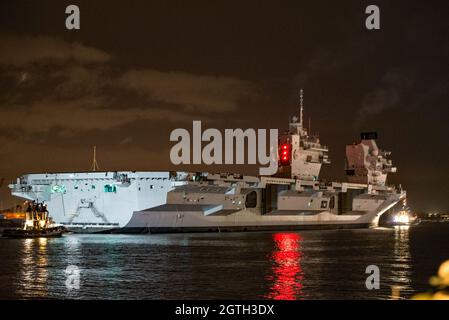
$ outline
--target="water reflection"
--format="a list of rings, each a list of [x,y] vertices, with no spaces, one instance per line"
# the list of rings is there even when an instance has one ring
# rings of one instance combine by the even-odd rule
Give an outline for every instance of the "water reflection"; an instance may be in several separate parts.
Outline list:
[[[18,293],[23,296],[36,297],[46,297],[48,293],[48,288],[47,284],[48,278],[48,265],[47,238],[36,238],[34,239],[26,239],[22,240],[21,256],[22,256],[20,267],[20,277],[18,277],[17,290]]]
[[[48,239],[2,239],[0,247],[0,298],[23,298],[130,299],[253,299],[262,297],[272,299],[390,299],[392,286],[400,286],[400,298],[407,298],[416,292],[426,291],[428,287],[428,273],[441,263],[441,257],[447,257],[447,238],[449,224],[434,224],[428,228],[419,226],[409,228],[324,231],[315,231],[275,233],[240,233],[165,235],[66,235],[62,238]],[[365,267],[371,264],[379,265],[381,274],[381,290],[367,290],[365,286]],[[66,268],[72,265],[80,269],[80,288],[68,290]]]
[[[271,284],[270,291],[266,297],[267,298],[278,300],[293,300],[301,297],[303,274],[302,268],[300,263],[302,255],[301,246],[301,236],[296,233],[278,233],[273,234],[274,250],[271,255],[272,269],[272,274],[266,277]]]
[[[411,259],[409,239],[410,233],[410,226],[396,226],[394,232],[394,250],[392,270],[391,276],[391,280],[394,284],[392,290],[397,292],[404,299],[404,295],[400,293],[412,292],[411,283]]]
[[[60,281],[65,284],[65,294],[66,298],[76,298],[80,295],[79,288],[80,284],[81,268],[81,239],[73,235],[65,236],[64,247],[64,273]],[[68,278],[75,275],[78,279],[74,283],[70,282]]]

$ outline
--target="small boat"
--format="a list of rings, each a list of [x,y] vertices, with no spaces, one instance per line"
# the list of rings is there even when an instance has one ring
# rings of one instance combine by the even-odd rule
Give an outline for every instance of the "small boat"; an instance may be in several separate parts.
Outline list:
[[[45,205],[42,203],[37,203],[33,202],[28,204],[28,207],[26,212],[24,225],[23,228],[10,228],[4,230],[2,236],[10,238],[29,238],[52,237],[60,237],[67,230],[62,226],[53,224]]]
[[[65,230],[63,227],[57,227],[51,227],[43,229],[37,230],[28,230],[16,228],[17,229],[7,229],[3,231],[3,237],[12,238],[29,238],[52,237],[61,237]]]
[[[409,208],[403,208],[397,213],[393,215],[387,223],[387,225],[392,226],[408,226],[417,225],[421,222],[420,221],[416,215],[412,215]]]

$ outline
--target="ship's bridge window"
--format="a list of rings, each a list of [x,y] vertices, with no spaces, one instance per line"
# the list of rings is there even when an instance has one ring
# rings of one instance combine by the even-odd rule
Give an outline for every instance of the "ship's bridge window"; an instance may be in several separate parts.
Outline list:
[[[321,201],[321,208],[327,208],[328,201]]]
[[[104,186],[104,192],[116,192],[117,190],[115,185],[110,185],[108,184]]]

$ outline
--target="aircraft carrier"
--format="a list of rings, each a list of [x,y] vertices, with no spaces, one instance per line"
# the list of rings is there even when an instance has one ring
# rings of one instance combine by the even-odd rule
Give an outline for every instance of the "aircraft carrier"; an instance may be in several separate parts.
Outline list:
[[[403,188],[387,185],[387,175],[396,171],[388,157],[390,153],[379,149],[376,142],[377,136],[375,132],[361,133],[361,142],[346,146],[346,182],[324,182],[319,179],[321,166],[330,163],[327,146],[322,145],[318,137],[310,134],[303,124],[302,98],[299,115],[292,118],[287,131],[279,136],[278,171],[274,176],[250,176],[222,173],[218,174],[175,172],[139,172],[131,171],[109,172],[49,173],[28,174],[18,178],[16,183],[9,185],[12,195],[25,199],[45,202],[54,221],[75,232],[182,232],[316,229],[321,228],[356,228],[377,226],[380,216],[407,197]]]

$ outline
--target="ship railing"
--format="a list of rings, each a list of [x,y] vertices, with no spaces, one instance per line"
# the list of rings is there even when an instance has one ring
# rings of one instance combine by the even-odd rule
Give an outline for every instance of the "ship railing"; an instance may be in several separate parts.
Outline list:
[[[62,222],[61,225],[68,226],[103,226],[107,227],[112,226],[119,226],[119,223],[97,223],[93,222],[89,223],[75,222]]]

